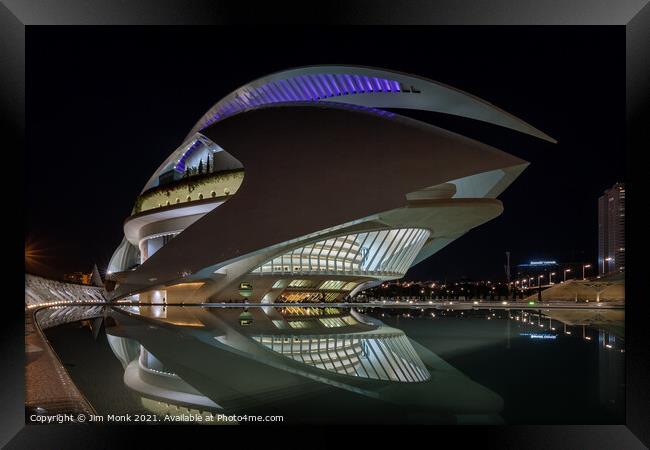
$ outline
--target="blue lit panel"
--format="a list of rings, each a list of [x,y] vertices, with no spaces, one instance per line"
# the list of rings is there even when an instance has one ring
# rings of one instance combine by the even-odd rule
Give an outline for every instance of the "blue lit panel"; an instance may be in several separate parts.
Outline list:
[[[185,163],[188,157],[197,149],[203,145],[201,141],[197,139],[183,154],[179,160],[174,167],[177,172],[182,173],[185,171]]]
[[[315,75],[303,75],[281,80],[273,81],[258,87],[247,88],[237,93],[235,97],[222,104],[205,119],[201,123],[200,128],[201,130],[224,118],[248,109],[275,103],[302,102],[308,102],[359,94],[386,93],[400,93],[400,85],[398,81],[360,75],[338,74],[317,74]],[[391,116],[395,114],[374,108],[359,106],[357,109],[378,113],[385,116]]]

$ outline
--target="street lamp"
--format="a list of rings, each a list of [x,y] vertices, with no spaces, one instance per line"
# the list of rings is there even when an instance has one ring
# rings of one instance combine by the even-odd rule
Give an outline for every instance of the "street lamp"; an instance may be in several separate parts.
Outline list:
[[[532,283],[534,279],[535,278],[531,277],[529,279],[529,287],[532,287]]]
[[[582,268],[583,276],[583,280],[587,279],[585,277],[585,270],[586,268],[590,268],[591,266],[591,264],[585,264],[587,265],[583,265]]]
[[[566,282],[566,276],[568,272],[571,272],[571,269],[565,269],[564,272],[564,282]]]
[[[606,260],[608,262],[612,260],[614,258],[610,257],[608,257],[603,259],[603,268],[602,273],[604,276],[606,272],[605,271],[605,264]]]
[[[538,282],[537,286],[538,296],[538,302],[542,303],[542,297],[541,280],[544,276],[545,275],[541,274],[539,275],[538,276]]]
[[[552,282],[552,278],[555,274],[555,272],[551,272],[549,275],[549,285],[553,284]]]

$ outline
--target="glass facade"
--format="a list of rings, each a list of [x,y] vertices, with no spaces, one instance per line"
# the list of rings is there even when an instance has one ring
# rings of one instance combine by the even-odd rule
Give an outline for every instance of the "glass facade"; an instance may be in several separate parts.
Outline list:
[[[289,321],[288,323],[291,328],[298,329],[310,328],[313,326],[310,322],[306,321]]]
[[[335,300],[341,293],[335,292],[298,292],[286,291],[282,293],[278,299],[278,302],[330,302]]]
[[[273,351],[313,367],[341,374],[366,378],[399,382],[421,382],[430,379],[430,374],[404,334],[396,331],[366,334],[311,335],[307,336],[268,335],[256,336],[254,339]]]
[[[336,315],[341,314],[341,311],[337,308],[328,307],[324,308],[308,307],[297,307],[289,306],[287,307],[279,308],[278,310],[284,317],[299,316],[311,316],[332,315]]]
[[[169,232],[147,237],[141,240],[139,246],[141,258],[141,262],[145,261],[173,239],[173,238],[179,234],[179,232]]]
[[[308,288],[315,287],[316,283],[315,281],[309,280],[293,280],[289,283],[288,287],[293,288],[293,287],[297,287]]]
[[[328,328],[334,328],[348,326],[352,326],[358,324],[358,321],[351,316],[342,316],[344,317],[322,318],[318,319],[321,324]]]
[[[340,290],[347,284],[345,281],[333,280],[329,280],[324,282],[323,282],[319,288],[319,289],[324,290]]]
[[[265,263],[252,272],[256,273],[325,273],[359,275],[374,275],[403,276],[430,235],[429,230],[414,228],[401,228],[371,231],[340,236],[320,241],[292,250]]]

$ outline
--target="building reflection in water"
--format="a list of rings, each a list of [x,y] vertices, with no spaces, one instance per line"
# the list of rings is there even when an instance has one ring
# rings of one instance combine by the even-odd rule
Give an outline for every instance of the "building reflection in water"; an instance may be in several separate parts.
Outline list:
[[[296,399],[313,397],[328,398],[329,394],[349,396],[350,406],[362,399],[429,415],[446,423],[478,422],[483,423],[502,423],[499,414],[503,406],[501,397],[470,379],[424,347],[408,338],[402,331],[352,309],[279,306],[251,307],[242,323],[242,308],[167,307],[163,314],[152,307],[123,307],[112,310],[106,329],[111,348],[125,369],[124,383],[141,397],[143,407],[158,414],[241,412],[249,414],[258,411],[289,412]]]
[[[571,329],[578,329],[582,338],[586,341],[594,341],[597,348],[599,394],[600,402],[613,412],[617,413],[623,411],[625,406],[625,378],[624,374],[625,332],[625,310],[603,310],[596,308],[589,310],[551,310],[544,313],[550,320],[556,320],[561,323],[566,334],[571,333]]]
[[[521,333],[522,335],[547,341],[560,335],[581,339],[588,343],[594,343],[597,353],[598,391],[600,403],[617,415],[625,409],[625,378],[624,374],[625,332],[625,310],[618,309],[614,310],[593,309],[551,309],[508,311],[507,345],[510,346],[510,321],[514,320],[528,325],[533,329],[537,329],[541,331]]]

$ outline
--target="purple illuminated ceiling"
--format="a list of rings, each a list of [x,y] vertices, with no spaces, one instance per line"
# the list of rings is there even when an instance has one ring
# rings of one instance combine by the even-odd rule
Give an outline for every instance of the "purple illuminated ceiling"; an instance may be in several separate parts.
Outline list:
[[[315,101],[341,96],[372,93],[396,93],[401,91],[398,81],[374,77],[350,74],[317,74],[315,75],[305,75],[269,82],[258,87],[250,87],[238,92],[234,98],[218,105],[217,109],[202,119],[199,129],[203,129],[219,120],[247,109],[274,103],[300,102]]]

